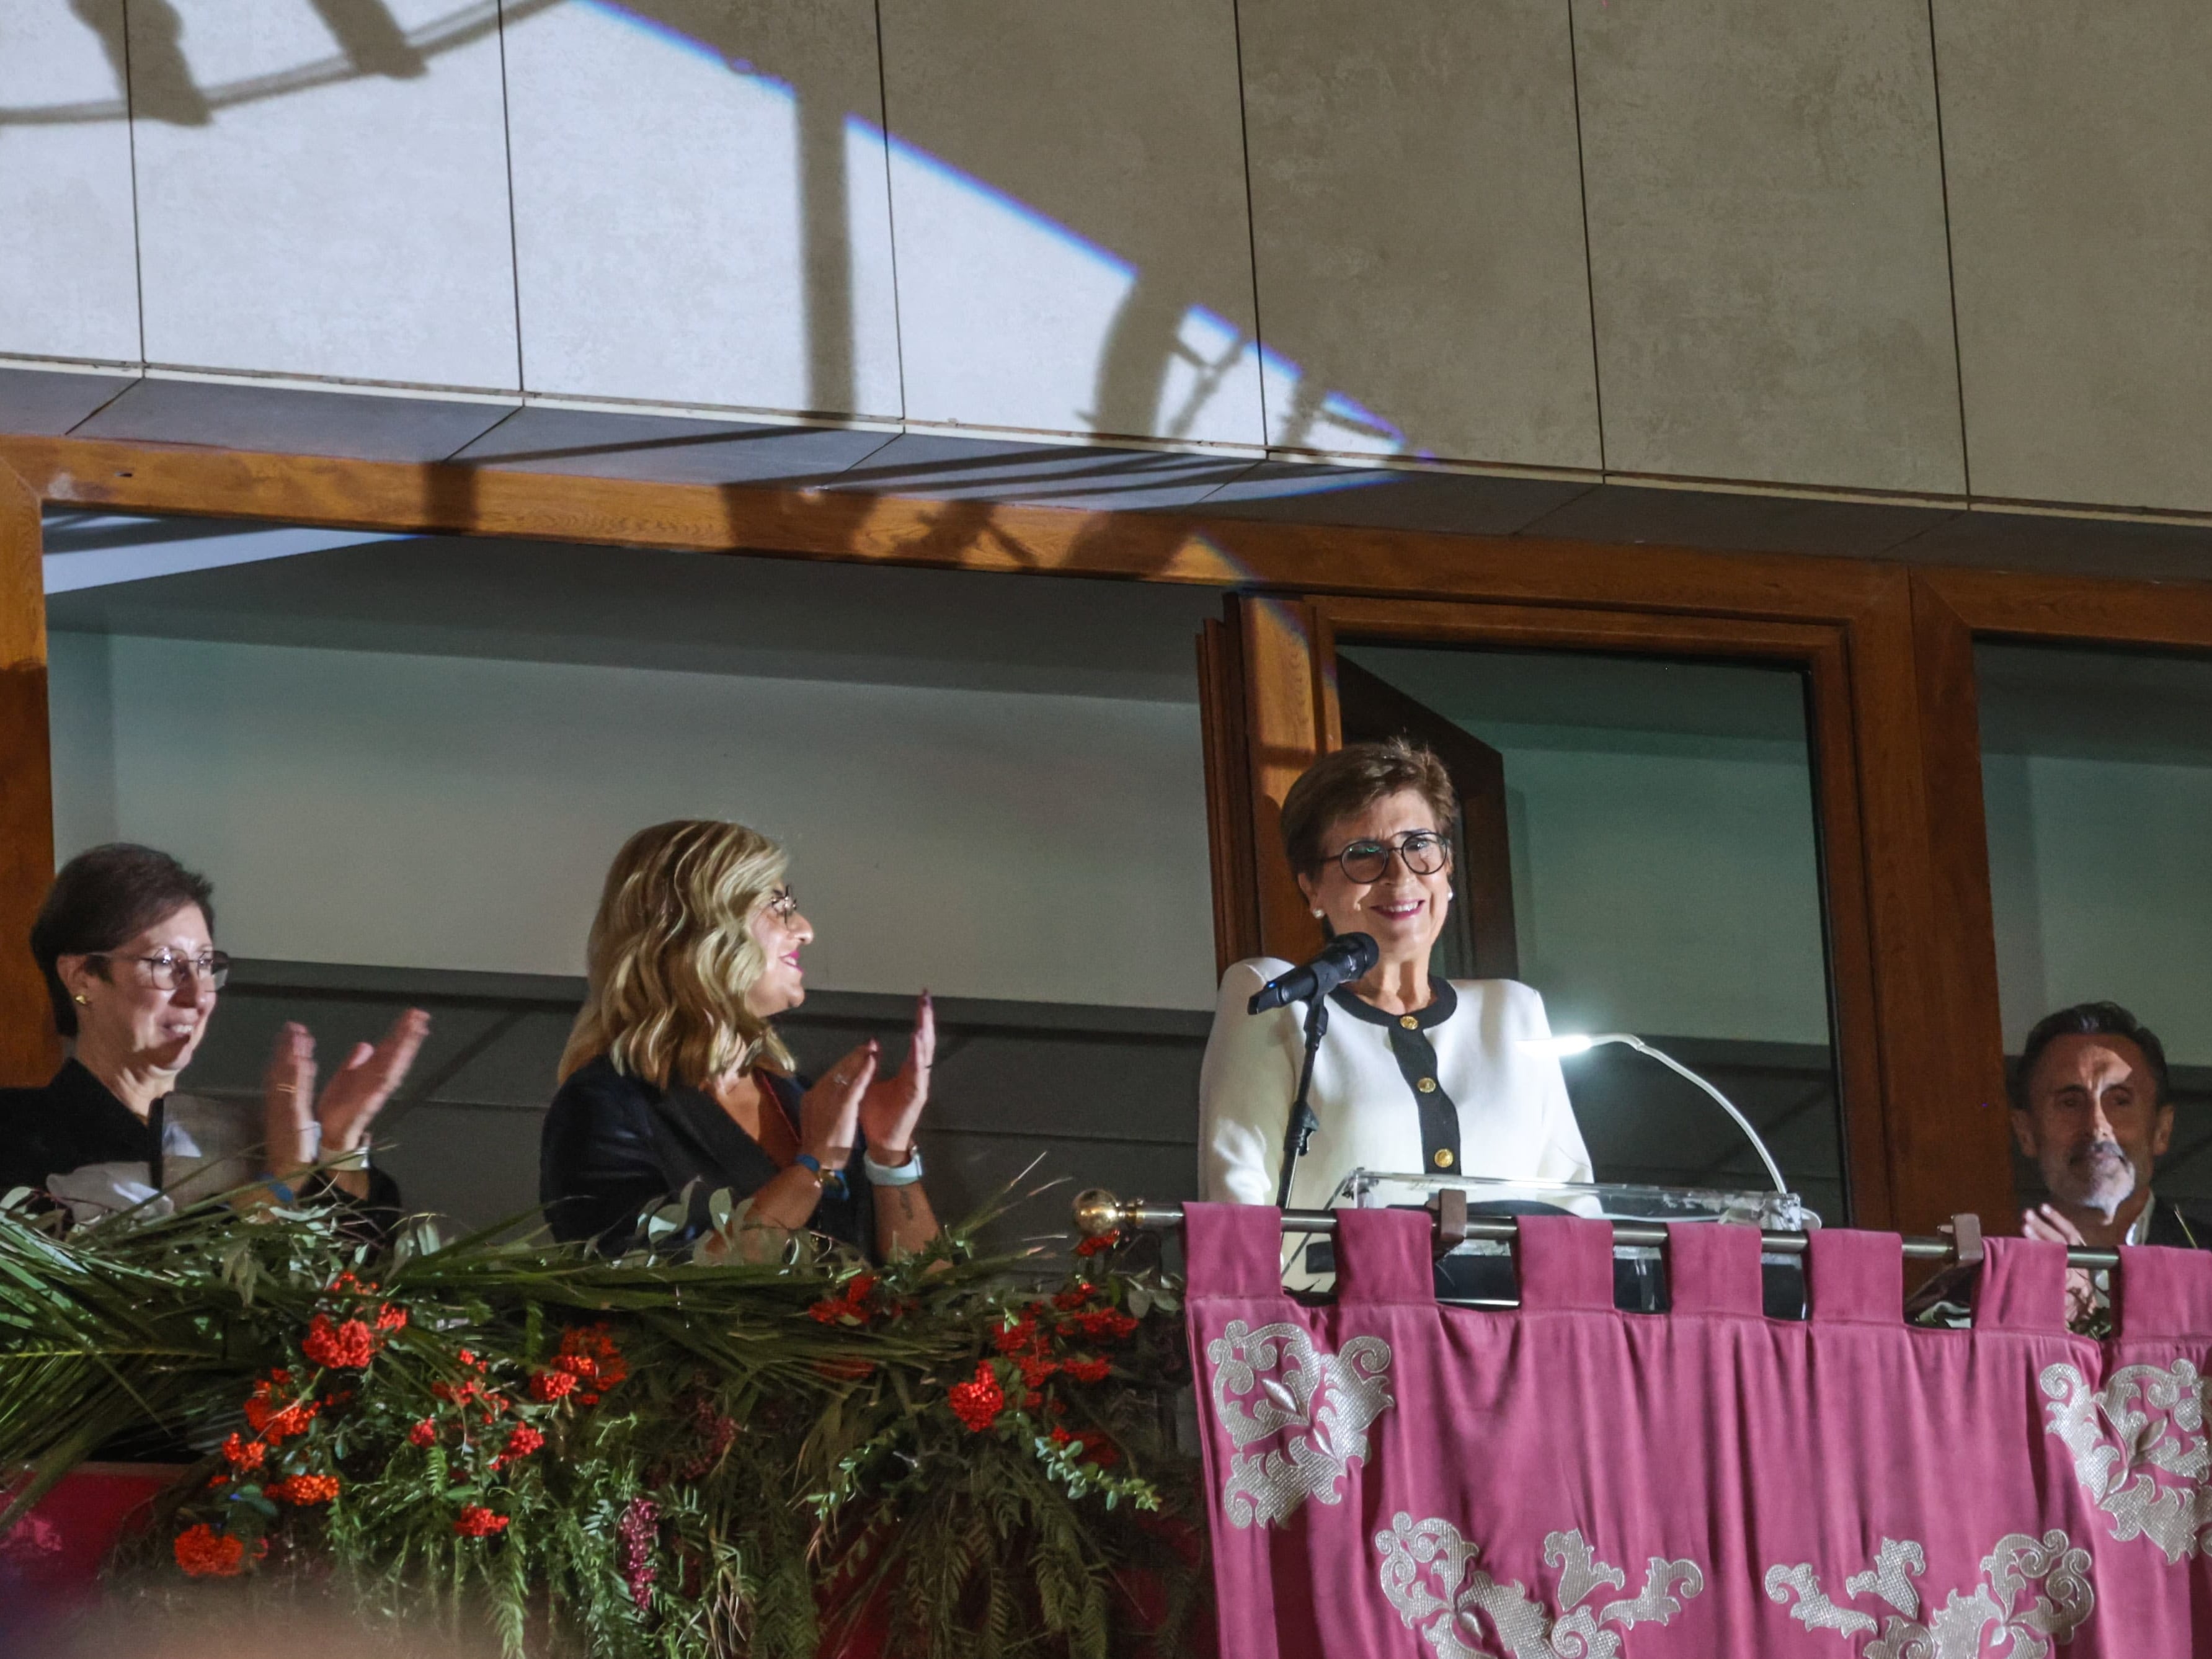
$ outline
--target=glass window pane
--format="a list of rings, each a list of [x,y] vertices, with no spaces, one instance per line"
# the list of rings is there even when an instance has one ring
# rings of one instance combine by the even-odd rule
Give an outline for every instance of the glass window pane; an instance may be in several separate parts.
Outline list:
[[[2154,1178],[2161,1197],[2212,1198],[2212,660],[2185,655],[1985,643],[1977,647],[1984,796],[2002,1024],[2008,1055],[2016,1055],[2032,1025],[2051,1011],[2088,1001],[2117,1001],[2158,1034],[2171,1061],[2177,1117],[2171,1148]],[[2040,1182],[2023,1161],[2023,1192],[2036,1193]]]
[[[1367,675],[1494,750],[1502,770],[1504,855],[1510,863],[1510,974],[1542,992],[1554,1032],[1634,1032],[1709,1077],[1761,1127],[1793,1189],[1832,1222],[1846,1215],[1815,814],[1802,675],[1790,668],[1560,652],[1353,643],[1340,647],[1352,670],[1339,683],[1347,739],[1422,730],[1398,702],[1378,714]],[[1615,1046],[1565,1061],[1568,1085],[1601,1181],[1759,1189],[1767,1184],[1755,1154],[1714,1104],[1652,1060]],[[1465,848],[1462,875],[1483,880],[1483,848]],[[1499,954],[1476,947],[1477,974],[1504,972]],[[1464,973],[1463,945],[1447,941],[1445,970]],[[1470,806],[1469,836],[1482,840],[1480,807]]]

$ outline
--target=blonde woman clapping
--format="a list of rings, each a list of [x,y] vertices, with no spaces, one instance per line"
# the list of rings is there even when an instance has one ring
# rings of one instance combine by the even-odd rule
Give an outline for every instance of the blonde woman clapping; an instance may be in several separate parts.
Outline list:
[[[874,1041],[851,1051],[809,1087],[803,1085],[770,1020],[805,999],[800,953],[814,935],[785,881],[786,855],[775,842],[741,824],[682,819],[638,831],[616,856],[590,935],[587,997],[562,1061],[562,1079],[544,1126],[540,1195],[556,1237],[592,1240],[612,1254],[630,1247],[644,1214],[689,1192],[686,1221],[659,1249],[706,1242],[718,1249],[746,1231],[815,1231],[880,1257],[915,1250],[936,1236],[939,1226],[923,1188],[915,1130],[926,1105],[935,1034],[930,998],[921,995],[904,1064],[886,1076]],[[733,1216],[720,1239],[709,1208],[718,1190],[737,1201]]]

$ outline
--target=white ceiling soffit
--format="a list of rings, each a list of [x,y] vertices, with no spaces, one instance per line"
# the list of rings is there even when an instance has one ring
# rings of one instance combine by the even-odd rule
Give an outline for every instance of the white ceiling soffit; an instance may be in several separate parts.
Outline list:
[[[44,589],[50,595],[384,541],[410,539],[404,536],[341,529],[254,527],[226,521],[144,518],[93,514],[50,514],[45,520]]]

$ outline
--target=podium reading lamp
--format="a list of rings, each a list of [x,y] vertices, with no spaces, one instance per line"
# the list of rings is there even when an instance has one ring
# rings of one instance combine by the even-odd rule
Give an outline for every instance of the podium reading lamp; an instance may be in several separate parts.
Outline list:
[[[1546,1038],[1523,1039],[1519,1045],[1523,1050],[1564,1059],[1585,1053],[1593,1048],[1610,1044],[1621,1044],[1657,1060],[1701,1090],[1727,1113],[1754,1147],[1778,1194],[1788,1196],[1788,1188],[1776,1162],[1763,1140],[1744,1114],[1713,1084],[1674,1059],[1630,1033],[1608,1033],[1590,1035],[1561,1035]]]

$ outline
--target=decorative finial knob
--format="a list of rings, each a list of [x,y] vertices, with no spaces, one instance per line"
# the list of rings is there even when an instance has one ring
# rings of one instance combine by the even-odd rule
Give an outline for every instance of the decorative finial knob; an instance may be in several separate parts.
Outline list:
[[[1104,1188],[1090,1188],[1079,1194],[1073,1203],[1073,1223],[1078,1232],[1086,1237],[1100,1237],[1113,1231],[1123,1224],[1124,1206],[1115,1194]]]

